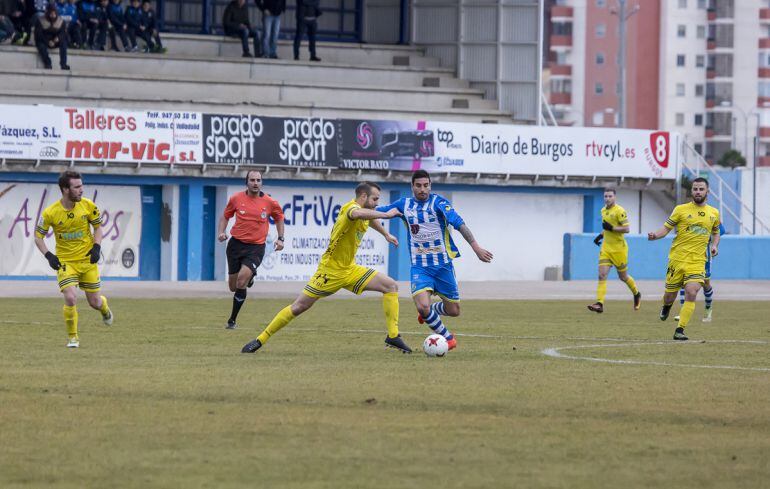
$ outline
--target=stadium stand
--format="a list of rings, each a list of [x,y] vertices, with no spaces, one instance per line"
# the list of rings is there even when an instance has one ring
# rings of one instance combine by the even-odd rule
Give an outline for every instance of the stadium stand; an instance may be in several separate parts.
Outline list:
[[[415,47],[345,43],[318,43],[324,54],[323,64],[290,60],[290,42],[279,42],[279,60],[241,59],[239,41],[215,36],[169,34],[164,36],[169,53],[165,55],[79,51],[70,52],[71,73],[43,71],[41,62],[32,49],[18,46],[4,46],[0,51],[0,64],[7,68],[0,75],[0,103],[21,103],[78,104],[82,106],[118,106],[135,108],[182,109],[225,109],[295,116],[393,117],[474,122],[511,122],[510,116],[498,110],[496,101],[485,99],[482,90],[469,88],[468,82],[455,77],[452,69],[439,67],[438,59],[425,56],[423,51]]]

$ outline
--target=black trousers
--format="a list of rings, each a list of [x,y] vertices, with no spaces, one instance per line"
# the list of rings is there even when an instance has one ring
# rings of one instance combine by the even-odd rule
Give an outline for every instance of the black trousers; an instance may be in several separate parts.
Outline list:
[[[317,19],[308,20],[303,18],[301,19],[297,19],[297,23],[293,47],[293,52],[295,60],[299,58],[299,50],[301,41],[304,34],[306,31],[308,36],[310,56],[314,58],[316,57],[316,45],[317,23]]]
[[[49,68],[53,65],[48,51],[49,48],[45,36],[40,33],[36,32],[35,39],[35,43],[38,51],[46,68]],[[68,40],[66,30],[63,26],[58,35],[58,44],[60,59],[60,66],[63,67],[67,65],[67,54]]]
[[[254,55],[257,56],[261,56],[261,48],[259,34],[255,28],[247,27],[243,27],[239,29],[225,29],[225,33],[227,36],[240,38],[242,42],[243,54],[249,53],[248,38],[253,37]]]

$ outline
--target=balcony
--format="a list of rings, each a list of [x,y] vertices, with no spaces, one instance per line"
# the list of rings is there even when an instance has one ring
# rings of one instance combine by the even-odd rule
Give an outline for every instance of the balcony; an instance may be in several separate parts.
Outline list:
[[[550,67],[550,72],[551,76],[566,76],[568,77],[572,75],[572,65],[562,65],[552,64]]]
[[[714,108],[716,105],[716,103],[714,99],[713,98],[711,99],[706,99],[706,108],[709,109]]]
[[[760,38],[759,41],[759,48],[762,49],[770,49],[770,38]]]
[[[759,130],[759,138],[763,140],[765,140],[770,139],[770,127],[760,127]]]
[[[713,38],[708,38],[707,41],[707,50],[711,51],[716,49],[716,40]]]
[[[760,67],[758,70],[758,77],[761,78],[765,79],[770,78],[770,68],[766,67]]]
[[[760,20],[764,23],[766,23],[770,22],[770,8],[760,8],[759,11],[759,16]]]
[[[716,10],[713,8],[709,8],[707,11],[707,18],[709,22],[711,22],[715,21],[717,17],[716,14]]]
[[[715,134],[713,127],[707,126],[705,129],[705,137],[708,138],[712,138],[716,135]]]
[[[712,79],[716,78],[716,70],[707,68],[706,74],[707,78],[708,79]]]
[[[770,107],[770,97],[767,97],[759,96],[757,100],[757,107],[763,108]]]
[[[551,92],[549,98],[549,102],[553,105],[571,105],[571,93],[567,93]]]
[[[573,18],[573,7],[569,6],[560,6],[556,5],[551,7],[551,19],[552,21],[557,19],[564,20]]]
[[[572,35],[550,35],[550,45],[553,49],[553,47],[572,47]]]

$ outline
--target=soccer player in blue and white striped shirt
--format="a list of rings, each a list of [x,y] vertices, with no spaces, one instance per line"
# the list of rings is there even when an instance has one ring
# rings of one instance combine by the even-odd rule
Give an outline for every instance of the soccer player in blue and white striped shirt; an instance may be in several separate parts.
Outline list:
[[[460,255],[451,237],[451,228],[458,230],[482,262],[490,263],[494,255],[478,244],[470,230],[448,200],[437,194],[431,193],[431,178],[425,170],[418,170],[411,176],[413,197],[402,198],[388,205],[377,207],[378,211],[385,212],[396,207],[403,215],[402,219],[407,226],[409,247],[411,258],[411,290],[418,314],[419,323],[427,323],[434,332],[443,336],[447,339],[450,351],[456,347],[456,340],[443,324],[441,320],[442,315],[456,317],[460,315],[459,293],[452,260]],[[442,301],[431,304],[431,294],[439,295]]]

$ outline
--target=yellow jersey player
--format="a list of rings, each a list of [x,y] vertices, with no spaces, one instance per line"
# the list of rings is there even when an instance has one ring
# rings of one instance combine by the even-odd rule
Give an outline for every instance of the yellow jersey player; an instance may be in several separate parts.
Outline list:
[[[602,313],[607,289],[607,279],[610,268],[615,266],[619,279],[627,285],[633,295],[634,305],[634,310],[639,310],[641,303],[641,294],[638,290],[634,280],[627,272],[628,264],[628,246],[623,235],[629,232],[630,228],[627,213],[621,206],[616,203],[616,190],[612,188],[606,188],[603,195],[605,206],[601,210],[603,232],[595,238],[594,243],[600,247],[597,294],[597,299],[595,303],[586,307],[593,312]]]
[[[79,348],[77,300],[76,285],[85,292],[89,306],[101,312],[104,324],[111,325],[114,318],[106,299],[100,292],[100,275],[96,264],[100,257],[100,244],[102,239],[101,214],[94,202],[83,197],[83,182],[80,174],[73,171],[65,171],[59,178],[58,182],[62,195],[61,199],[46,208],[36,228],[35,243],[50,265],[57,273],[58,284],[64,298],[63,314],[69,337],[67,348]],[[46,235],[52,226],[56,244],[56,254],[49,251],[44,241]]]
[[[659,319],[665,321],[681,287],[685,288],[685,302],[681,309],[678,325],[673,336],[673,340],[687,340],[684,330],[693,315],[697,293],[705,282],[707,257],[706,250],[710,243],[710,253],[712,257],[717,257],[720,238],[720,216],[718,210],[706,204],[709,188],[707,179],[697,178],[693,180],[691,190],[692,202],[677,206],[662,227],[656,231],[648,233],[648,240],[655,240],[665,237],[674,227],[678,231],[670,249],[662,308]]]
[[[355,264],[355,256],[366,230],[371,227],[384,236],[387,241],[397,246],[399,241],[385,230],[379,219],[389,219],[403,215],[396,208],[385,212],[374,210],[380,199],[381,186],[370,182],[365,182],[358,185],[355,190],[355,198],[342,206],[332,230],[328,246],[321,259],[317,269],[303,291],[292,304],[279,312],[258,337],[245,345],[242,349],[242,353],[254,353],[264,345],[273,335],[296,317],[310,308],[318,299],[329,296],[343,288],[360,295],[365,290],[375,291],[383,293],[383,305],[388,333],[385,340],[385,345],[409,354],[412,351],[400,337],[398,329],[399,308],[397,283],[390,277],[379,273],[372,269]]]

